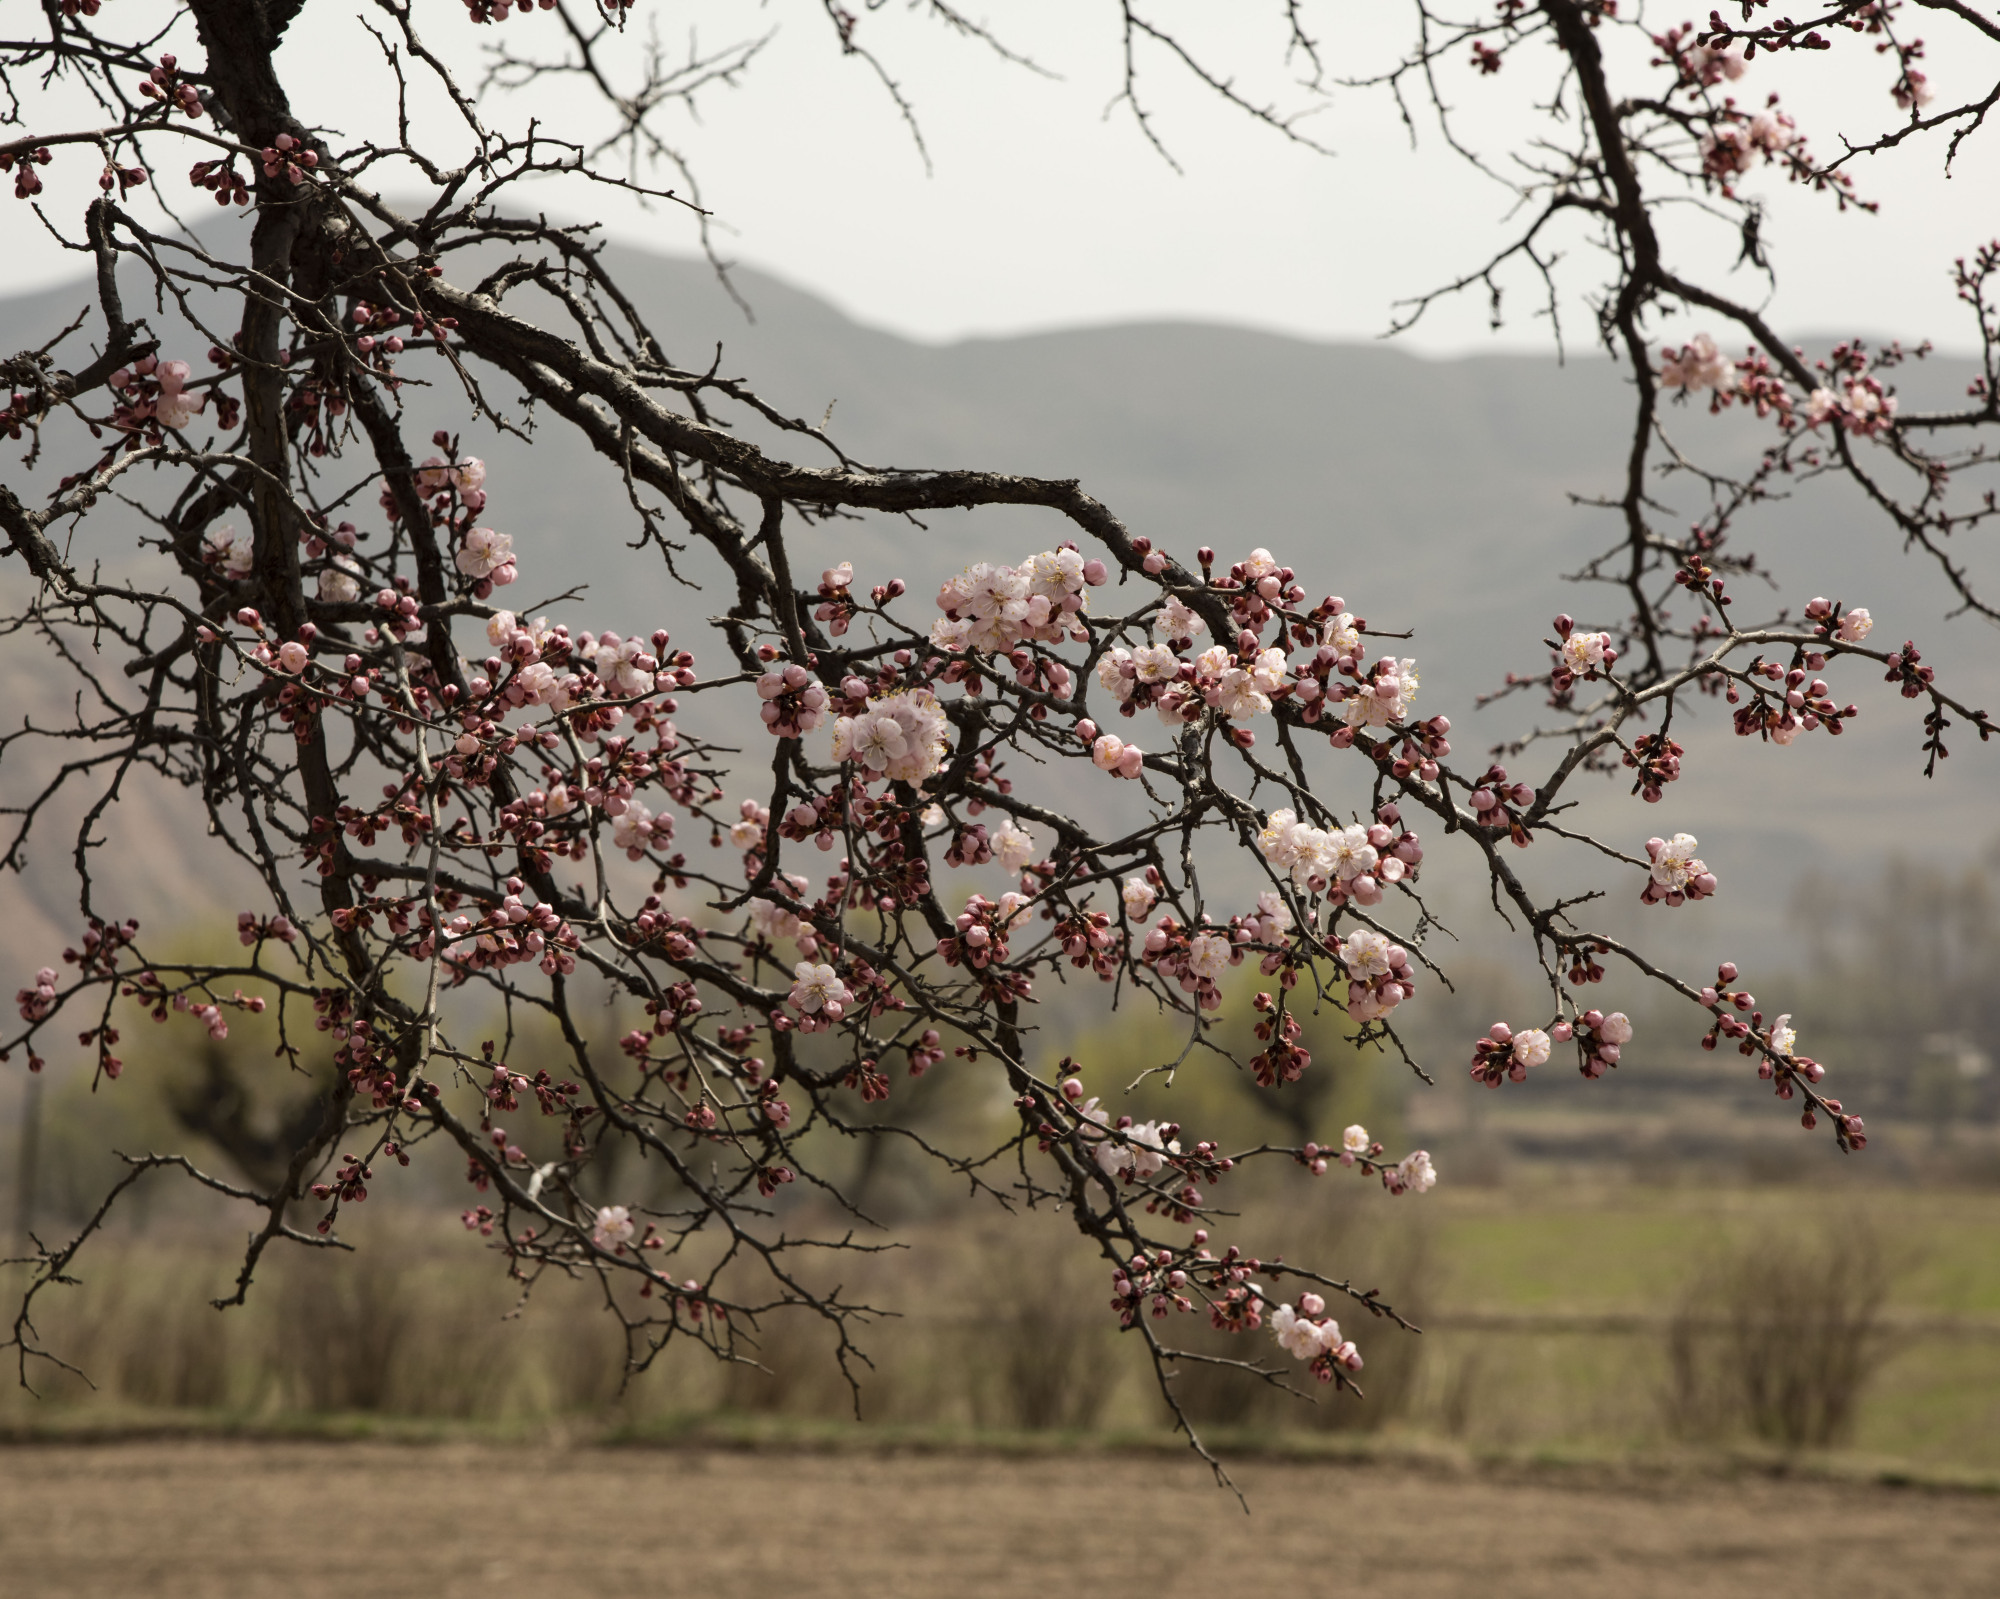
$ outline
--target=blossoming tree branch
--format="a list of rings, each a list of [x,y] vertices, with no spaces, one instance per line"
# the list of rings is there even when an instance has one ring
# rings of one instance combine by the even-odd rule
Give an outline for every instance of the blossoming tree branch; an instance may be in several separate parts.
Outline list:
[[[1681,274],[1667,243],[1668,208],[1692,198],[1756,247],[1754,182],[1768,174],[1854,208],[1870,150],[1979,136],[1992,99],[1936,105],[1911,17],[1990,50],[2000,27],[1964,5],[1828,4],[1797,24],[1755,2],[1657,33],[1591,0],[1416,9],[1412,54],[1372,82],[1412,116],[1450,71],[1458,93],[1556,92],[1521,189],[1526,226],[1449,292],[1547,280],[1564,229],[1604,245],[1597,335],[1623,363],[1634,405],[1631,453],[1587,610],[1517,641],[1546,664],[1510,684],[1552,712],[1502,765],[1456,757],[1439,700],[1480,686],[1426,684],[1369,597],[1370,570],[1276,528],[1219,530],[1216,549],[1167,549],[1072,480],[871,466],[711,368],[677,365],[581,229],[536,220],[526,179],[645,186],[606,163],[658,154],[658,110],[743,61],[664,62],[613,4],[465,0],[498,35],[497,80],[529,89],[558,69],[603,87],[616,127],[602,146],[498,125],[404,0],[373,0],[383,106],[421,79],[442,87],[460,118],[448,149],[301,123],[279,47],[303,0],[50,0],[4,49],[15,229],[47,225],[92,265],[93,315],[3,363],[13,392],[0,429],[68,474],[45,495],[0,488],[17,608],[9,648],[42,647],[77,678],[73,719],[8,733],[71,751],[48,790],[10,801],[9,868],[74,792],[77,941],[24,983],[3,1058],[32,1073],[77,1038],[114,1095],[135,1026],[223,1033],[242,1011],[275,1011],[282,1074],[323,1034],[339,1075],[275,1184],[250,1188],[179,1153],[146,1153],[76,1238],[38,1242],[11,1336],[24,1380],[60,1357],[33,1319],[132,1180],[167,1167],[256,1217],[232,1303],[274,1245],[338,1246],[343,1213],[426,1144],[448,1146],[473,1187],[465,1222],[527,1281],[549,1270],[599,1279],[637,1370],[677,1338],[744,1360],[773,1314],[824,1317],[848,1361],[858,1307],[799,1269],[800,1252],[853,1246],[788,1226],[800,1188],[846,1205],[806,1145],[931,1070],[1003,1084],[1014,1122],[1000,1149],[914,1145],[998,1203],[1063,1206],[1104,1264],[1110,1309],[1172,1394],[1191,1319],[1247,1335],[1237,1365],[1357,1387],[1368,1339],[1402,1318],[1330,1263],[1263,1262],[1226,1211],[1233,1171],[1269,1159],[1421,1194],[1439,1179],[1426,1151],[1387,1149],[1357,1125],[1290,1147],[1224,1148],[1200,1129],[1121,1115],[1106,1063],[1037,1064],[1023,1011],[1059,984],[1178,1019],[1191,1049],[1159,1070],[1246,1072],[1272,1092],[1314,1070],[1300,1018],[1335,1015],[1358,1042],[1400,1052],[1399,1023],[1441,981],[1423,879],[1454,871],[1483,882],[1541,968],[1544,1003],[1466,1042],[1471,1076],[1498,1089],[1567,1062],[1592,1079],[1620,1065],[1642,991],[1671,995],[1688,1039],[1737,1052],[1802,1124],[1857,1152],[1865,1126],[1735,967],[1677,974],[1523,882],[1518,851],[1591,850],[1606,890],[1677,908],[1723,889],[1670,818],[1689,698],[1721,697],[1738,736],[1778,747],[1912,704],[1932,764],[1952,723],[1994,727],[1845,600],[1753,621],[1736,611],[1737,519],[1788,474],[1836,475],[1989,617],[1954,543],[1994,514],[1974,475],[1999,415],[1991,292],[2000,246],[1971,241],[1958,271],[1986,372],[1960,410],[1919,414],[1897,404],[1898,349],[1792,350],[1749,302]],[[527,415],[582,436],[630,498],[643,563],[702,549],[720,580],[706,637],[608,631],[588,596],[547,617],[506,608],[517,582],[556,570],[549,530],[519,525],[477,451]],[[88,848],[106,808],[178,783],[203,794],[215,850],[255,872],[235,959],[201,963],[152,947]],[[856,515],[1037,506],[1063,529],[1040,549],[976,549],[934,595],[847,561],[799,569]],[[1156,136],[1141,71],[1184,71],[1282,137],[1335,81],[1305,5],[1272,8],[1303,106],[1256,103],[1135,0],[1120,5],[1129,109]],[[1824,158],[1756,74],[1828,50],[1876,51],[1883,70],[1881,130]],[[1705,398],[1763,444],[1748,478],[1700,466],[1671,436],[1676,405]],[[544,1018],[562,1052],[526,1060],[451,1020],[459,990]],[[672,1207],[590,1198],[592,1167],[622,1147],[674,1175]],[[133,194],[249,215],[244,250],[144,220]],[[106,569],[72,558],[79,529],[124,500],[156,530]],[[1254,968],[1257,1054],[1231,1060],[1211,1036],[1228,975]],[[1588,841],[1558,820],[1583,784],[1629,787],[1630,824]],[[1649,481],[1659,468],[1698,476],[1712,510],[1693,530],[1663,524]],[[607,1055],[578,1011],[586,978],[645,1018]],[[416,383],[459,396],[460,428],[413,439],[403,403]],[[695,696],[740,702],[729,746],[676,726]],[[826,6],[835,48],[873,63],[878,19]],[[538,1163],[505,1130],[519,1116],[560,1127],[561,1157]],[[1323,797],[1358,775],[1367,805],[1340,811]],[[751,418],[792,448],[747,443],[728,418]],[[940,3],[928,18],[1008,48]],[[1105,803],[1065,807],[1070,771]],[[1667,316],[1700,316],[1706,331],[1663,338]]]

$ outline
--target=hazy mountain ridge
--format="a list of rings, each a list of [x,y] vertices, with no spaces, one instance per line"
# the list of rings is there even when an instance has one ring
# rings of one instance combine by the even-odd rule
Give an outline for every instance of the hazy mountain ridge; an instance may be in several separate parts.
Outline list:
[[[1078,478],[1138,531],[1183,552],[1206,541],[1230,557],[1264,544],[1298,567],[1309,590],[1340,592],[1379,628],[1409,631],[1424,674],[1422,710],[1451,714],[1465,755],[1535,722],[1527,698],[1472,715],[1475,694],[1545,660],[1538,642],[1555,610],[1613,617],[1615,595],[1552,583],[1616,536],[1612,518],[1571,498],[1616,490],[1630,422],[1622,378],[1608,361],[1501,355],[1440,363],[1381,346],[1336,345],[1200,324],[1138,324],[926,346],[854,323],[815,297],[747,269],[736,276],[758,319],[747,323],[702,263],[613,248],[606,257],[678,361],[743,377],[773,406],[816,421],[832,406],[831,432],[854,457],[880,466],[970,466]],[[1616,816],[1617,838],[1649,826],[1697,831],[1726,885],[1703,926],[1763,938],[1777,930],[1791,879],[1812,864],[1835,864],[1855,826],[1931,851],[1976,842],[1989,822],[1991,779],[1974,741],[1927,790],[1917,775],[1918,717],[1852,670],[1835,687],[1865,710],[1841,744],[1817,737],[1781,751],[1729,739],[1719,716],[1699,719],[1686,778],[1656,814]],[[523,563],[516,603],[584,583],[589,593],[555,612],[573,625],[697,633],[710,606],[673,581],[656,555],[629,551],[639,526],[617,474],[558,423],[536,426],[532,446],[468,422],[454,383],[438,376],[436,389],[405,392],[418,437],[448,425],[490,463],[491,522],[513,532]],[[1945,589],[1922,560],[1886,558],[1893,535],[1855,496],[1808,485],[1796,500],[1763,508],[1743,538],[1795,582],[1811,571],[1829,592],[1872,606],[1886,636],[1915,635],[1968,696],[2000,688],[1992,635],[1978,622],[1939,627]],[[904,575],[923,614],[930,584],[974,558],[1014,559],[1067,534],[1050,513],[1006,510],[926,517],[927,528],[871,517],[802,534],[798,569],[854,558],[863,582]],[[124,896],[142,916],[235,908],[199,865],[201,817],[192,796],[175,796],[120,830]],[[3,942],[15,965],[73,938],[67,839],[51,833]],[[0,350],[40,345],[90,298],[83,284],[0,302]],[[1740,464],[1763,442],[1755,424],[1733,414],[1716,424],[1694,413],[1673,422]],[[28,703],[62,691],[21,658],[36,642],[20,634],[0,646],[0,671]],[[93,516],[78,535],[78,552],[114,558],[141,524],[123,513]],[[6,480],[26,494],[75,464],[70,432],[55,428],[45,466],[29,475],[9,461]],[[1907,387],[1942,397],[1962,392],[1970,363],[1934,361]],[[749,422],[742,431],[798,460],[825,459],[817,444]],[[14,758],[0,788],[16,804],[31,762]],[[364,486],[347,513],[369,526],[375,496]],[[205,343],[190,332],[166,351],[196,359]],[[1092,773],[1065,788],[1084,804]],[[100,909],[124,913],[107,888]]]

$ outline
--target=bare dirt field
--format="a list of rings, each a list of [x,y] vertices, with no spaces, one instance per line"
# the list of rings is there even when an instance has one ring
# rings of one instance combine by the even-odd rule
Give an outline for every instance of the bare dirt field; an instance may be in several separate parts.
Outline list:
[[[1753,1479],[1592,1484],[1580,1475],[1515,1482],[1401,1466],[1246,1461],[1232,1468],[1251,1502],[1248,1516],[1193,1463],[1172,1459],[1064,1454],[1030,1457],[952,1453],[883,1455],[354,1443],[148,1442],[0,1448],[0,1587],[10,1598],[239,1599],[520,1593],[548,1599],[650,1595],[1005,1596],[1098,1591],[1171,1595],[1386,1579],[1398,1591],[1435,1596],[1733,1596],[1992,1595],[2000,1592],[2000,1501],[1986,1495]]]

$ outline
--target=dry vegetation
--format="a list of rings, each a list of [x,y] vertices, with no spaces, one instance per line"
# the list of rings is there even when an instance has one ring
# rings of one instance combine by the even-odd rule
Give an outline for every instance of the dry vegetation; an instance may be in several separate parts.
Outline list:
[[[1813,1226],[1779,1219],[1801,1208],[1789,1193],[1517,1190],[1449,1197],[1420,1210],[1365,1190],[1313,1213],[1296,1204],[1288,1249],[1314,1244],[1429,1328],[1420,1339],[1362,1323],[1367,1401],[1312,1388],[1302,1397],[1237,1374],[1189,1365],[1178,1382],[1192,1416],[1240,1446],[1308,1447],[1326,1433],[1372,1433],[1390,1450],[1437,1447],[1509,1457],[1834,1450],[1924,1474],[2000,1472],[2000,1203],[1945,1193],[1887,1199],[1839,1251]],[[640,1439],[701,1431],[807,1438],[852,1425],[856,1400],[830,1356],[831,1340],[811,1317],[770,1317],[754,1330],[756,1363],[725,1367],[690,1347],[621,1385],[618,1338],[587,1285],[545,1281],[523,1304],[447,1216],[381,1212],[354,1257],[285,1259],[245,1310],[216,1315],[202,1301],[225,1282],[226,1259],[179,1248],[163,1231],[102,1255],[47,1327],[99,1386],[61,1379],[38,1401],[16,1393],[0,1403],[0,1420],[20,1434],[120,1427],[139,1420],[286,1431],[344,1416],[349,1426],[545,1436],[551,1426]],[[1166,1415],[1106,1308],[1105,1272],[1078,1258],[1059,1217],[1026,1220],[1030,1247],[1003,1248],[990,1220],[940,1220],[913,1230],[912,1247],[844,1261],[843,1284],[883,1312],[863,1341],[874,1365],[856,1369],[864,1427],[874,1435],[939,1440],[1042,1433],[1160,1438]]]

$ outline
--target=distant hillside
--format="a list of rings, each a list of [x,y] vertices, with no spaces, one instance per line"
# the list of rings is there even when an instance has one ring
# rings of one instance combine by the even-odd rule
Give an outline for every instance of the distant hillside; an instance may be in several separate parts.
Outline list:
[[[1571,499],[1612,489],[1627,442],[1622,379],[1607,362],[1514,356],[1428,362],[1387,347],[1325,344],[1218,326],[1148,323],[927,346],[858,325],[809,294],[749,270],[736,277],[757,318],[748,323],[701,263],[615,248],[608,257],[677,360],[743,377],[777,408],[830,423],[845,449],[875,465],[988,467],[1076,477],[1136,528],[1181,551],[1205,541],[1232,555],[1265,544],[1299,567],[1310,590],[1339,592],[1381,628],[1408,628],[1423,672],[1422,708],[1454,716],[1462,750],[1497,742],[1534,720],[1527,700],[1474,714],[1473,699],[1509,669],[1542,665],[1538,641],[1557,609],[1608,615],[1611,597],[1552,583],[1610,539],[1610,517]],[[1865,707],[1851,735],[1768,750],[1728,741],[1700,757],[1658,814],[1618,820],[1627,846],[1649,825],[1696,831],[1727,887],[1703,914],[1703,937],[1775,935],[1792,880],[1810,866],[1841,867],[1855,837],[1937,853],[1980,842],[1994,826],[1995,754],[1969,745],[1928,788],[1918,776],[1916,719],[1853,672],[1836,686]],[[632,554],[638,523],[619,480],[558,425],[534,428],[531,443],[467,428],[463,447],[490,462],[491,520],[512,532],[523,555],[519,602],[584,584],[588,594],[555,610],[578,626],[668,627],[689,638],[714,606],[674,582],[656,553]],[[1807,486],[1795,500],[1765,508],[1744,536],[1783,576],[1871,606],[1885,635],[1918,637],[1969,694],[2000,698],[2000,651],[1979,622],[1942,623],[1945,589],[1921,560],[1895,558],[1890,531],[1854,497]],[[1046,513],[937,516],[926,529],[877,517],[808,535],[802,568],[852,557],[865,582],[902,574],[918,591],[973,558],[1016,558],[1060,535]],[[122,823],[99,904],[157,918],[235,902],[205,864],[194,806],[173,804]],[[75,936],[65,837],[49,835],[26,893],[0,933],[0,960],[17,966]],[[0,302],[0,352],[43,343],[90,299],[82,284]],[[0,674],[14,706],[48,709],[62,690],[29,635],[0,640]],[[92,517],[78,547],[115,562],[139,524]],[[422,431],[465,424],[453,390],[408,395]],[[1743,460],[1757,445],[1754,427],[1690,417],[1684,425]],[[1971,367],[1947,360],[1916,374],[1912,388],[1961,395]],[[16,804],[31,762],[13,760],[0,788]],[[47,481],[9,462],[6,481],[26,493]],[[780,447],[809,460],[814,451],[792,439]]]

